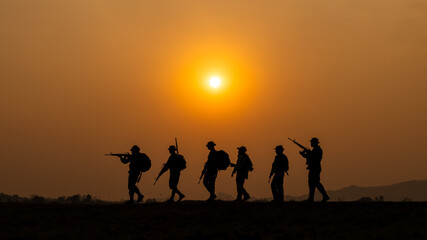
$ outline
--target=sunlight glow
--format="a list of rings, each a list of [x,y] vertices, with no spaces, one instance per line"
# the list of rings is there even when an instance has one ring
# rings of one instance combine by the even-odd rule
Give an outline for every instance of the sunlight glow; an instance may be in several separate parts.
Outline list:
[[[219,77],[213,76],[215,77],[211,77],[209,81],[210,86],[214,88],[218,88],[221,84],[221,79]]]

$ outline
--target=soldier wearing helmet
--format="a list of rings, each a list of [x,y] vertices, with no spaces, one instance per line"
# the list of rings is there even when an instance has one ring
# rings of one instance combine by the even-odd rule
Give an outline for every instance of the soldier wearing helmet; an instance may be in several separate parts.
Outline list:
[[[147,158],[149,157],[145,155],[146,154],[140,152],[140,148],[136,145],[135,145],[130,149],[131,153],[132,154],[120,156],[120,161],[124,164],[130,163],[129,164],[128,186],[130,199],[127,203],[132,204],[134,203],[134,194],[136,193],[138,197],[137,200],[138,203],[143,201],[144,196],[141,193],[136,184],[139,180],[141,173],[141,166],[142,159]]]
[[[177,154],[177,150],[176,146],[172,145],[168,148],[170,155],[167,162],[166,163],[163,167],[156,179],[156,181],[158,180],[163,173],[169,170],[170,171],[169,186],[172,191],[171,196],[168,201],[169,202],[173,202],[176,193],[179,197],[178,202],[179,202],[186,196],[178,190],[178,185],[181,171],[186,168],[186,164],[185,160],[183,156],[179,154]]]
[[[253,165],[248,155],[246,154],[247,150],[245,146],[237,147],[238,151],[238,158],[236,162],[236,164],[231,164],[234,168],[231,177],[233,177],[235,173],[237,173],[236,175],[237,197],[235,201],[246,201],[250,199],[250,195],[247,192],[244,187],[245,180],[248,179],[248,175],[249,171],[253,171]]]
[[[276,155],[273,163],[269,177],[270,180],[273,175],[274,175],[273,179],[271,182],[271,188],[274,202],[283,202],[284,198],[283,181],[285,172],[287,173],[289,169],[289,164],[287,156],[282,152],[284,152],[284,148],[281,144],[275,147],[275,149]]]
[[[210,196],[206,201],[212,201],[217,197],[215,193],[215,182],[217,177],[218,171],[216,162],[216,158],[217,152],[215,148],[216,144],[212,141],[209,141],[206,146],[210,151],[209,153],[207,162],[205,164],[204,168],[202,172],[201,179],[203,176],[203,183],[208,192],[209,192]]]
[[[309,197],[306,201],[313,202],[314,200],[314,196],[316,188],[319,190],[323,197],[322,201],[324,202],[330,199],[325,190],[324,186],[320,182],[321,165],[321,161],[323,156],[323,149],[319,146],[319,142],[318,138],[312,138],[310,141],[312,149],[311,151],[303,151],[299,153],[307,160],[308,165],[307,169],[309,170],[308,177],[309,193]]]

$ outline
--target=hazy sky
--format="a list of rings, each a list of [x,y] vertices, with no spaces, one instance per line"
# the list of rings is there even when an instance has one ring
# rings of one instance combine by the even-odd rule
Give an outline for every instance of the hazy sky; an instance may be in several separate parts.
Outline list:
[[[354,184],[367,186],[391,184],[400,181],[427,178],[427,153],[425,149],[427,132],[427,1],[420,0],[280,1],[231,0],[135,1],[42,0],[36,1],[0,0],[0,192],[28,196],[35,194],[53,197],[75,194],[92,194],[99,198],[116,200],[127,198],[127,167],[116,158],[103,156],[109,152],[126,152],[136,143],[152,158],[152,169],[144,175],[139,187],[147,198],[169,196],[168,175],[164,175],[154,188],[153,181],[168,156],[167,148],[178,137],[180,150],[187,160],[187,168],[182,174],[180,187],[190,200],[208,198],[208,192],[197,182],[208,152],[204,144],[211,139],[230,154],[232,162],[236,161],[237,146],[246,145],[255,169],[246,185],[249,193],[257,197],[271,197],[267,182],[276,144],[283,144],[290,161],[290,175],[285,178],[285,194],[298,195],[308,193],[305,160],[297,154],[299,149],[286,138],[295,138],[308,146],[310,137],[318,137],[324,150],[322,181],[327,189],[332,190]],[[235,180],[230,178],[231,170],[219,173],[216,190],[235,196]],[[221,77],[224,84],[217,90],[208,89],[207,80],[213,75]]]

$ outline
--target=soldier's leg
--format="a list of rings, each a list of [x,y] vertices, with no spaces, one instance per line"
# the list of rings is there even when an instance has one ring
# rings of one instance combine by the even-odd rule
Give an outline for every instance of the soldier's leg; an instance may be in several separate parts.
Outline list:
[[[272,190],[274,201],[280,201],[280,194],[279,196],[280,190],[279,192],[280,184],[280,176],[276,174],[275,174],[273,178],[271,186],[272,188]]]
[[[211,179],[210,181],[210,176],[209,174],[205,174],[203,180],[203,184],[208,192],[210,193],[210,183]]]
[[[279,202],[283,202],[284,198],[283,180],[284,176],[282,175],[280,176],[278,176],[277,187],[277,194],[278,200]]]
[[[329,196],[328,196],[324,187],[320,182],[320,173],[319,173],[317,185],[316,186],[319,191],[322,195],[323,196],[323,200],[321,201],[325,201],[329,200]]]
[[[314,201],[314,196],[316,187],[318,182],[316,174],[312,171],[309,171],[308,176],[309,194],[308,202],[309,201]]]
[[[129,173],[128,180],[128,187],[130,199],[130,201],[133,201],[134,199],[134,195],[135,193],[139,193],[139,189],[136,186],[137,178],[138,176],[135,177],[135,174]]]
[[[244,197],[243,201],[244,200],[246,200],[250,199],[250,196],[244,187],[244,184],[246,179],[244,178],[243,177],[242,184],[242,193]]]
[[[237,196],[236,200],[241,200],[243,195],[243,183],[242,179],[237,176],[236,177],[236,182],[237,192]]]
[[[178,181],[177,176],[173,174],[171,174],[169,180],[169,186],[172,191],[171,196],[169,200],[172,201],[173,201],[175,195],[177,191],[177,187]]]
[[[176,184],[175,191],[179,196],[181,200],[184,196],[185,198],[185,195],[181,193],[177,187],[177,186],[179,182],[180,177],[180,173],[179,171],[176,175]]]
[[[218,174],[214,174],[211,178],[210,187],[210,191],[211,197],[216,198],[215,191],[215,186],[217,175]]]

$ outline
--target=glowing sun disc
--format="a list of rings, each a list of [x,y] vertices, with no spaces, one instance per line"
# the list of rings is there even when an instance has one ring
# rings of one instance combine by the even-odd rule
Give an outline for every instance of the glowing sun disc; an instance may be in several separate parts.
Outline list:
[[[221,79],[215,76],[213,77],[211,77],[209,81],[210,86],[214,88],[218,88],[221,84]]]

